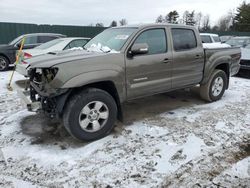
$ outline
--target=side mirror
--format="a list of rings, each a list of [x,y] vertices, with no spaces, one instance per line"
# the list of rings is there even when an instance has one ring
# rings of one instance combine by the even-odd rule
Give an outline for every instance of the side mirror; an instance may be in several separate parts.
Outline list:
[[[21,43],[17,43],[16,46],[16,47],[20,48],[21,47]]]
[[[143,54],[147,54],[149,50],[147,49],[149,48],[148,44],[144,43],[137,43],[139,44],[134,44],[131,49],[130,53],[133,55]]]

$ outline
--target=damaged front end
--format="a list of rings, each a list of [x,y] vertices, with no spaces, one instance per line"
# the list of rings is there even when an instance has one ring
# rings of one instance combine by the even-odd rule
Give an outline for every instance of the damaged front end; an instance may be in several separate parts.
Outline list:
[[[30,83],[30,99],[32,103],[31,104],[27,104],[27,107],[29,111],[40,111],[44,112],[50,116],[51,117],[55,117],[59,115],[60,116],[62,112],[64,104],[70,92],[69,89],[62,89],[53,87],[51,83],[52,83],[56,76],[58,72],[58,68],[30,68],[28,72],[29,79]],[[38,105],[33,105],[35,104],[40,104]]]

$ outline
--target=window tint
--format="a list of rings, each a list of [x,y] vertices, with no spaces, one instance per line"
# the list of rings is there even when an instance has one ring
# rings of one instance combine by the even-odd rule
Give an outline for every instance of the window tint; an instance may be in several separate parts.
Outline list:
[[[220,38],[217,36],[213,36],[213,40],[216,42],[221,42]]]
[[[149,51],[148,54],[154,54],[165,53],[167,50],[167,43],[165,31],[164,29],[154,29],[145,31],[142,34],[141,33],[137,39],[136,38],[135,44],[142,43],[147,43],[149,47]]]
[[[37,36],[29,36],[25,38],[25,40],[24,44],[28,45],[31,44],[37,44],[38,43],[37,38]]]
[[[192,49],[197,47],[197,43],[195,34],[193,30],[187,29],[172,29],[173,44],[174,46],[175,51],[179,51]]]
[[[41,43],[45,43],[58,38],[59,37],[53,36],[39,36],[38,38],[38,42]]]
[[[52,47],[64,41],[63,39],[57,39],[50,41],[40,45],[41,46],[39,46],[34,49],[47,49]]]
[[[203,43],[212,43],[211,37],[206,35],[201,35],[201,39]]]
[[[87,42],[87,40],[81,40],[83,39],[79,40],[74,40],[66,47],[67,49],[77,47],[83,47]]]

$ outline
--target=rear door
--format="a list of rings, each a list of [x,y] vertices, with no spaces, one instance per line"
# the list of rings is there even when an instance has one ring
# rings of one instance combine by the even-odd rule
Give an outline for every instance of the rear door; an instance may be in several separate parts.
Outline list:
[[[139,33],[135,39],[132,43],[130,47],[131,48],[133,44],[140,43],[146,43],[149,47],[149,53],[141,55],[136,55],[132,57],[126,56],[126,65],[127,87],[127,93],[128,99],[131,99],[148,95],[161,92],[167,90],[171,88],[171,74],[172,54],[167,41],[168,41],[167,32],[165,27],[158,27],[160,28],[145,29]]]
[[[52,40],[54,40],[58,38],[57,36],[38,36],[38,43],[41,44],[48,42]]]
[[[171,29],[173,48],[173,58],[172,81],[172,86],[174,89],[195,84],[197,84],[201,81],[203,77],[204,61],[204,51],[200,40],[199,42],[196,38],[200,35],[193,30],[188,28],[173,28]]]

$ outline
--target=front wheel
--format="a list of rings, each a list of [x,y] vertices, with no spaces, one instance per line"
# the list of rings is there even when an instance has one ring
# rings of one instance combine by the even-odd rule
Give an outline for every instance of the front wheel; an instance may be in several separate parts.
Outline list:
[[[7,70],[9,66],[9,63],[8,58],[7,60],[4,56],[0,56],[0,71],[6,71]]]
[[[228,83],[228,79],[226,74],[224,71],[220,70],[215,70],[212,74],[209,80],[206,84],[200,86],[200,92],[201,98],[209,102],[211,102],[216,101],[221,99],[226,89],[227,83]]]
[[[115,123],[117,115],[117,106],[115,101],[111,95],[105,91],[99,89],[91,88],[79,93],[71,97],[66,106],[64,111],[63,118],[64,126],[72,136],[80,140],[87,141],[96,140],[101,138],[107,135],[112,129]]]

